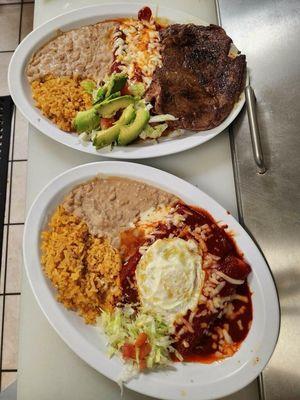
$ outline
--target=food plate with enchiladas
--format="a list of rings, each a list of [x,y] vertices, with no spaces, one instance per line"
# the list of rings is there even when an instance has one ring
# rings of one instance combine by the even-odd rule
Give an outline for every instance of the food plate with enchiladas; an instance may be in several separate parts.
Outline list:
[[[268,361],[276,344],[279,328],[279,309],[276,289],[269,269],[262,255],[247,233],[229,213],[208,196],[190,184],[168,173],[142,165],[120,162],[99,162],[76,167],[55,178],[40,194],[30,210],[25,227],[24,242],[24,255],[26,271],[37,301],[53,327],[74,352],[101,373],[120,384],[141,393],[163,399],[208,399],[224,396],[240,389],[256,378]]]
[[[236,118],[244,103],[244,90],[246,78],[246,57],[239,52],[226,32],[221,27],[209,24],[185,13],[171,9],[130,3],[87,7],[56,17],[29,34],[15,51],[9,67],[9,88],[16,105],[28,120],[43,133],[57,141],[78,150],[107,157],[135,159],[160,156],[175,153],[197,146],[211,139],[224,130]]]

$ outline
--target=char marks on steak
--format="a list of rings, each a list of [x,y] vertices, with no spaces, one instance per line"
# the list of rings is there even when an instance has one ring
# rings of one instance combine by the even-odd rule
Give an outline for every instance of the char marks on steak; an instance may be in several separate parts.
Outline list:
[[[154,112],[158,114],[170,113],[179,119],[172,122],[172,128],[180,128],[192,130],[206,130],[217,126],[228,116],[243,90],[245,80],[246,62],[244,54],[233,58],[229,56],[232,41],[222,28],[214,25],[206,26],[199,26],[192,24],[174,24],[160,31],[162,50],[162,67],[156,69],[152,82],[146,94],[147,98],[154,106]]]

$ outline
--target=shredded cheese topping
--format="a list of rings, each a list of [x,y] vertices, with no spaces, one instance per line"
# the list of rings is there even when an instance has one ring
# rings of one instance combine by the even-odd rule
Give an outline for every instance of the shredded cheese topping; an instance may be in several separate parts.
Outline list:
[[[141,21],[133,19],[124,19],[120,24],[119,28],[114,35],[114,47],[115,62],[121,65],[119,67],[120,72],[127,74],[130,82],[143,82],[147,88],[150,85],[155,68],[162,65],[160,51],[160,46],[159,33],[152,18],[149,22],[145,20]]]

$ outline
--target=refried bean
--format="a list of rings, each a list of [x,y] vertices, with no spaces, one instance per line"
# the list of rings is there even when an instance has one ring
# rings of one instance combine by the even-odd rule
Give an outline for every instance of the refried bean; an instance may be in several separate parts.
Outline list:
[[[106,22],[101,22],[94,25],[85,26],[61,34],[44,46],[34,54],[29,63],[27,69],[27,75],[30,82],[44,77],[48,75],[57,76],[63,76],[89,78],[99,82],[104,79],[105,75],[109,72],[113,59],[113,34],[119,23],[111,21]]]
[[[88,226],[91,234],[101,237],[108,237],[116,248],[120,246],[120,231],[128,228],[130,224],[139,217],[140,213],[144,212],[153,207],[157,207],[160,204],[169,204],[179,200],[175,196],[162,190],[144,183],[124,178],[111,177],[107,178],[102,177],[98,177],[77,187],[71,191],[69,195],[64,199],[63,206],[67,211],[82,219]]]

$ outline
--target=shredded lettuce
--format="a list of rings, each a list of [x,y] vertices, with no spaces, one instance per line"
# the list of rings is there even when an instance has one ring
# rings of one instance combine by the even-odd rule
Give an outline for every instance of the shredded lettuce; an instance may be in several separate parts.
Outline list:
[[[145,105],[149,112],[153,107],[151,103],[150,103],[148,103]]]
[[[168,127],[168,124],[164,123],[162,124],[160,124],[153,127],[148,124],[146,126],[139,136],[140,136],[140,138],[144,140],[148,138],[153,139],[158,139],[162,134]]]
[[[169,121],[174,121],[179,119],[170,114],[161,114],[159,115],[151,116],[149,123],[153,123]]]
[[[143,108],[149,109],[146,107],[146,103],[144,99],[139,99],[141,100],[137,100],[135,103],[135,107],[136,109]]]
[[[100,317],[100,322],[108,339],[109,348],[108,352],[110,356],[121,353],[122,346],[126,343],[134,343],[140,333],[144,333],[147,335],[149,344],[151,345],[151,351],[147,358],[147,368],[151,368],[170,364],[170,352],[177,352],[172,346],[172,340],[170,336],[171,327],[159,316],[151,314],[142,310],[142,309],[135,311],[133,307],[127,304],[123,307],[116,307],[113,313],[103,311]],[[139,361],[137,356],[137,360],[132,360],[130,362],[138,365]]]
[[[91,140],[91,136],[90,133],[86,132],[82,132],[78,137],[80,142],[83,144],[85,144]]]

